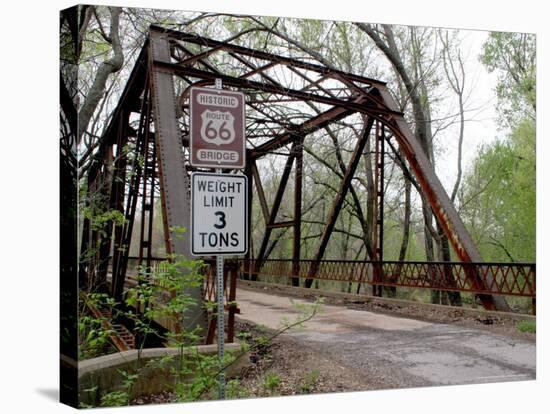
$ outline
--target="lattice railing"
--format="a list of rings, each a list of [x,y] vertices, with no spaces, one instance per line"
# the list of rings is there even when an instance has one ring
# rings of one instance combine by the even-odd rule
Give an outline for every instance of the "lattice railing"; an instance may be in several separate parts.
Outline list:
[[[266,260],[260,262],[256,260],[242,260],[240,270],[244,274],[278,277],[294,277],[315,279],[369,284],[375,285],[469,292],[479,294],[504,295],[509,296],[536,297],[536,265],[532,263],[472,263],[450,262],[408,262],[386,261],[381,262],[336,260],[323,260],[317,263],[310,260]],[[317,267],[312,278],[310,273],[312,267]]]

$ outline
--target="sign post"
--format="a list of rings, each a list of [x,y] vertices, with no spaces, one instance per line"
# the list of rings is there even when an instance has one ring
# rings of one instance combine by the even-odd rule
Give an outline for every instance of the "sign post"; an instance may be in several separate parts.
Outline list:
[[[224,255],[234,255],[245,254],[248,248],[247,231],[247,196],[247,177],[241,174],[222,174],[222,168],[236,169],[245,167],[245,124],[244,93],[222,90],[222,79],[216,79],[216,89],[193,87],[190,91],[190,162],[192,166],[217,169],[215,173],[194,172],[191,176],[192,185],[191,210],[191,253],[196,256],[216,255],[218,356],[222,367],[224,362],[225,323],[224,316]],[[225,372],[221,370],[219,376],[219,399],[225,399]]]
[[[225,332],[224,305],[224,280],[223,276],[224,272],[224,261],[223,256],[217,254],[216,259],[217,285],[217,305],[218,347],[218,357],[222,368],[224,363],[224,354]],[[219,376],[219,399],[225,399],[225,369],[220,369]]]

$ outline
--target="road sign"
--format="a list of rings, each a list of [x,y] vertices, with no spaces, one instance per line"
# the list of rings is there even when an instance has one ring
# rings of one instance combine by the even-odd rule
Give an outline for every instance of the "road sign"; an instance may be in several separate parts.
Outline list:
[[[215,168],[245,168],[245,101],[243,93],[219,89],[192,87],[190,91],[190,162],[192,166]]]
[[[191,253],[196,256],[225,255],[241,255],[247,253],[247,214],[247,177],[242,175],[196,172],[191,174],[192,189],[191,200]]]

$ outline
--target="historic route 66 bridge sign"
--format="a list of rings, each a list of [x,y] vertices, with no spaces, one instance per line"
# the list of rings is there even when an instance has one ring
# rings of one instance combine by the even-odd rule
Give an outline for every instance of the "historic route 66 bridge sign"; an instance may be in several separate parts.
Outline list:
[[[191,155],[190,162],[192,166],[215,168],[245,168],[245,102],[243,93],[219,89],[192,87],[190,91],[190,151]]]
[[[213,255],[241,255],[247,253],[247,191],[247,177],[241,174],[223,174],[199,172],[193,172],[191,176],[191,193],[192,197],[191,210],[191,253],[196,256]]]

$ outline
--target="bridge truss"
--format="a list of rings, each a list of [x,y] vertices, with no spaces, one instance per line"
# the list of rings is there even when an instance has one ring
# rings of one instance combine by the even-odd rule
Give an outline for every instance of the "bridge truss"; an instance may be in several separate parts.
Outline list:
[[[502,271],[485,265],[473,241],[437,176],[422,147],[408,125],[384,82],[330,68],[304,60],[299,60],[237,45],[228,41],[220,41],[152,26],[148,36],[96,153],[88,174],[88,188],[101,193],[106,207],[120,211],[126,220],[107,231],[113,238],[102,238],[85,220],[81,250],[94,245],[98,253],[94,260],[80,267],[80,278],[107,286],[116,300],[121,298],[128,268],[129,250],[133,232],[139,231],[139,263],[151,267],[155,259],[152,250],[154,199],[161,198],[167,254],[190,256],[189,240],[186,233],[181,238],[174,230],[179,227],[189,228],[189,173],[195,169],[189,165],[189,86],[212,86],[220,78],[225,88],[238,89],[246,94],[247,128],[247,162],[244,172],[249,178],[249,193],[257,197],[266,229],[255,257],[249,252],[242,270],[253,277],[264,272],[270,262],[269,256],[278,240],[272,236],[275,229],[287,228],[293,231],[293,253],[285,272],[297,286],[302,278],[306,287],[326,273],[325,251],[347,196],[358,197],[352,182],[366,148],[370,145],[375,155],[375,185],[377,212],[374,245],[366,246],[370,265],[368,275],[362,281],[373,286],[373,293],[380,294],[382,286],[404,286],[403,269],[414,270],[414,266],[384,262],[383,230],[384,164],[388,153],[409,172],[410,178],[428,201],[434,214],[460,261],[454,264],[422,265],[422,269],[431,269],[420,287],[475,292],[486,309],[509,310],[508,304],[501,295],[511,291]],[[339,159],[340,181],[313,258],[305,263],[301,253],[304,173],[304,141],[318,139],[327,127],[341,125],[345,120],[356,136],[353,150],[347,160]],[[281,154],[286,157],[272,202],[268,203],[258,163],[269,154]],[[527,273],[516,271],[516,281],[529,285],[522,291],[534,297],[534,265]],[[293,218],[280,220],[280,208],[287,192],[292,192]],[[206,327],[207,321],[198,305],[191,315]],[[189,293],[199,301],[203,301],[204,289],[197,288]],[[136,214],[141,214],[140,229],[133,229]],[[433,269],[445,276],[429,281]],[[110,268],[112,273],[111,281],[106,277]],[[294,185],[288,185],[293,175]],[[252,196],[248,208],[252,210]],[[358,274],[349,274],[350,280]]]

